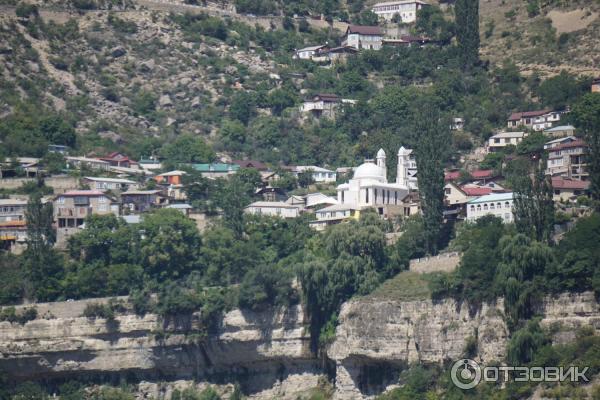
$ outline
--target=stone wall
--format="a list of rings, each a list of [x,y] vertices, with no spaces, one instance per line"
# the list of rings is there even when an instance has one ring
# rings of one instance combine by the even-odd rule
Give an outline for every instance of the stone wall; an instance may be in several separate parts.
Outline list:
[[[74,177],[66,176],[55,176],[53,177],[49,177],[44,179],[45,185],[54,189],[54,193],[63,193],[68,190],[76,189],[79,185],[78,179]],[[5,179],[0,179],[0,188],[7,189],[15,189],[20,188],[23,184],[37,181],[33,178],[7,178]]]
[[[443,253],[436,256],[422,258],[410,260],[409,269],[410,271],[420,273],[443,272],[453,272],[457,267],[461,259],[460,253],[454,252],[452,253]]]

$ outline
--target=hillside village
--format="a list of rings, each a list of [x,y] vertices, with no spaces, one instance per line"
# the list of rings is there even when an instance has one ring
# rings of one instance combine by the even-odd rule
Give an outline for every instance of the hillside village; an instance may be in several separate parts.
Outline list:
[[[191,0],[0,0],[0,330],[9,340],[0,339],[0,400],[64,398],[92,400],[353,399],[598,398],[600,310],[600,66],[600,4],[594,1],[432,0],[362,1],[265,0],[199,1]],[[457,389],[447,377],[455,359],[471,359],[487,365],[589,364],[595,379],[591,384],[485,383],[471,392]]]
[[[392,221],[420,213],[417,162],[411,149],[399,148],[394,183],[388,183],[386,152],[381,148],[376,156],[360,165],[331,169],[321,166],[270,165],[260,160],[223,160],[218,163],[178,165],[183,170],[166,170],[158,158],[132,160],[125,154],[114,152],[101,157],[69,155],[70,149],[64,145],[51,145],[49,151],[56,154],[64,168],[57,174],[49,173],[40,159],[29,157],[15,157],[6,160],[0,169],[2,189],[10,196],[2,200],[0,235],[4,248],[20,253],[27,241],[26,216],[27,196],[9,193],[29,184],[47,181],[54,194],[45,196],[43,202],[53,202],[54,225],[57,235],[56,245],[64,247],[69,236],[85,228],[85,218],[91,215],[113,214],[124,217],[129,224],[139,222],[145,214],[162,207],[177,209],[196,221],[202,231],[212,219],[219,218],[219,203],[215,204],[217,210],[212,216],[194,207],[187,194],[185,177],[189,171],[209,180],[228,179],[241,170],[251,170],[261,177],[254,188],[253,201],[245,206],[245,213],[294,219],[304,213],[315,214],[309,224],[317,230],[352,219],[359,219],[361,210],[374,208],[382,218]],[[541,110],[514,113],[507,117],[507,129],[491,136],[485,146],[483,163],[487,167],[489,158],[511,149],[518,152],[528,135],[536,135],[544,139],[543,150],[547,157],[545,174],[550,177],[557,211],[567,216],[580,216],[589,206],[589,172],[586,157],[588,150],[586,143],[576,136],[576,128],[560,123],[568,111]],[[496,215],[508,223],[513,221],[513,192],[506,186],[501,162],[491,169],[472,165],[470,170],[449,167],[445,174],[445,218],[472,221],[484,215]],[[311,103],[311,112],[320,108],[317,118],[335,118],[334,109],[340,102],[339,98],[320,95]],[[600,90],[597,82],[590,87],[591,92]],[[304,112],[308,107],[306,101],[300,108]],[[453,126],[457,130],[462,130],[462,126]]]

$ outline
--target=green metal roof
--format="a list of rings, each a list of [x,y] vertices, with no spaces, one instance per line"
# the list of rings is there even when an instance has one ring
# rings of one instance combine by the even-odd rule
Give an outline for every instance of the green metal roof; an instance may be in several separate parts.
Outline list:
[[[192,167],[196,170],[200,172],[219,172],[224,173],[232,171],[237,171],[241,168],[236,164],[212,163],[210,164],[192,164]]]

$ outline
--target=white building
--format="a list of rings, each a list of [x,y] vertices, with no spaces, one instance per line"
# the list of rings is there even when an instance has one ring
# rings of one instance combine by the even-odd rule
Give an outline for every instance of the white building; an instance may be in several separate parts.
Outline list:
[[[287,218],[294,218],[299,216],[300,212],[300,207],[283,202],[274,202],[258,201],[253,203],[252,203],[245,208],[245,213],[256,215],[260,215],[273,216]]]
[[[312,174],[313,181],[317,183],[325,183],[336,182],[337,173],[334,171],[326,169],[321,167],[315,166],[296,166],[293,171],[293,172],[296,177],[300,174],[304,172],[310,171]]]
[[[326,45],[318,45],[314,46],[311,46],[296,50],[296,51],[293,57],[295,59],[311,60],[316,54],[327,47]]]
[[[390,205],[402,205],[402,201],[408,194],[411,188],[416,188],[416,164],[412,158],[412,151],[401,147],[398,153],[397,176],[395,182],[389,183],[387,177],[386,155],[382,148],[377,152],[376,163],[368,161],[359,166],[355,171],[353,177],[348,183],[342,184],[337,187],[339,205],[351,205],[360,210],[371,207],[377,208],[383,215],[383,207]]]
[[[563,113],[562,111],[555,111],[548,109],[534,111],[520,112],[513,113],[509,118],[507,125],[510,128],[521,126],[529,127],[535,131],[542,131],[553,127],[555,123],[559,122]]]
[[[428,3],[422,1],[408,0],[402,0],[398,1],[393,1],[378,3],[373,6],[372,10],[378,17],[390,22],[397,14],[399,19],[398,22],[407,23],[412,23],[416,21],[417,15],[417,11],[429,5]]]
[[[513,192],[508,193],[501,193],[482,196],[472,200],[467,203],[467,220],[472,222],[485,215],[494,215],[502,219],[504,223],[510,223],[514,221],[513,207],[514,199]]]
[[[346,34],[342,42],[342,46],[350,46],[358,50],[364,49],[379,50],[382,48],[383,32],[379,26],[365,26],[349,25],[347,29]]]
[[[501,132],[497,134],[492,136],[488,140],[488,151],[492,152],[501,150],[507,146],[511,145],[516,146],[527,136],[527,132]]]
[[[334,197],[328,196],[322,193],[309,193],[304,197],[305,203],[305,208],[311,208],[320,206],[325,205],[331,206],[332,205],[338,204],[338,200]]]

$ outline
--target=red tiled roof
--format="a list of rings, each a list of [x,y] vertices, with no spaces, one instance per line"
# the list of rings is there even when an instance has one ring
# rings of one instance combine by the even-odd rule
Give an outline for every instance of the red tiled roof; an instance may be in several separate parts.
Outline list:
[[[476,170],[474,171],[473,171],[469,174],[474,178],[479,179],[484,178],[488,178],[493,177],[494,173],[494,171],[492,170]]]
[[[585,147],[587,147],[587,145],[583,140],[579,139],[576,140],[568,143],[564,143],[548,149],[550,153],[551,152],[556,152],[556,151],[568,148]]]
[[[448,181],[452,181],[458,179],[460,176],[460,171],[450,171],[445,173],[445,180]]]
[[[573,179],[570,179],[558,177],[556,178],[552,178],[552,187],[555,189],[571,189],[586,190],[590,187],[590,182]]]
[[[349,25],[347,29],[347,33],[355,33],[363,35],[382,35],[382,31],[380,27],[378,26],[367,26],[353,25]]]
[[[482,196],[487,195],[492,193],[492,189],[488,187],[468,187],[462,186],[461,189],[467,196]]]

